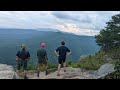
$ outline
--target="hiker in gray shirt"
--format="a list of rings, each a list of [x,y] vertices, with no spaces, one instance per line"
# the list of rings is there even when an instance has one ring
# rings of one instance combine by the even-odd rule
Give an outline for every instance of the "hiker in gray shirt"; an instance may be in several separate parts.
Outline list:
[[[37,76],[38,78],[39,76],[41,64],[47,65],[46,66],[46,76],[48,74],[47,67],[48,69],[48,64],[47,51],[43,48],[45,48],[45,43],[41,43],[41,48],[37,51],[38,63],[38,67],[37,71],[38,69]]]

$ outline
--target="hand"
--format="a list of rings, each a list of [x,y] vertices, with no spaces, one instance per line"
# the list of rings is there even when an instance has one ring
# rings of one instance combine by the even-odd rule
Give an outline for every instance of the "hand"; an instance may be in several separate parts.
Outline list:
[[[68,55],[67,56],[71,54],[71,52],[70,52],[66,54]]]
[[[16,61],[18,61],[18,58],[16,58]]]
[[[59,54],[55,51],[54,51],[57,56],[59,56]]]

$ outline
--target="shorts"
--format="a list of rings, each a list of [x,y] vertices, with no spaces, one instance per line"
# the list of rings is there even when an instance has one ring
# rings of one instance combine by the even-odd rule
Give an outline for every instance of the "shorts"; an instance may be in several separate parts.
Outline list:
[[[47,60],[45,59],[38,59],[38,64],[45,64],[46,65],[47,64]]]
[[[66,61],[66,57],[58,57],[58,63],[61,64],[65,62]]]
[[[23,70],[27,70],[27,60],[18,60],[17,63],[17,70],[18,70],[22,69],[20,68],[23,67]]]

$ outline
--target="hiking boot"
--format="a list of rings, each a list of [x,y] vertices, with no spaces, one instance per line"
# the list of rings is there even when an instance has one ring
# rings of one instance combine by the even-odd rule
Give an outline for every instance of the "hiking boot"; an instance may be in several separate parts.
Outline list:
[[[46,75],[48,75],[48,71],[46,69]]]
[[[37,72],[37,77],[39,77],[39,72]]]
[[[66,70],[63,71],[66,72]]]
[[[26,76],[24,76],[24,79],[28,79],[28,77]]]

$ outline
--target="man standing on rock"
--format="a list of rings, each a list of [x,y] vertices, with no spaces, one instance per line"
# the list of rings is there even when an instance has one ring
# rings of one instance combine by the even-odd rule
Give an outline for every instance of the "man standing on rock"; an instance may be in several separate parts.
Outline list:
[[[29,51],[26,50],[27,46],[24,44],[21,45],[22,50],[19,50],[16,55],[17,66],[17,70],[16,71],[18,75],[19,73],[19,71],[23,65],[24,75],[24,79],[28,79],[27,75],[26,77],[27,71],[27,62],[28,62],[30,58],[30,54]]]
[[[47,69],[48,67],[48,62],[47,51],[43,48],[45,48],[45,43],[41,43],[41,48],[37,51],[38,63],[38,68],[37,77],[39,77],[40,70],[41,64],[47,65],[46,66],[46,76],[48,73]]]
[[[70,54],[72,52],[65,46],[65,42],[63,40],[61,43],[61,46],[56,49],[55,52],[55,53],[58,57],[58,63],[59,63],[58,67],[58,71],[57,76],[60,76],[60,71],[62,62],[64,65],[64,72],[66,72],[66,61],[65,63],[66,59],[66,56]]]

